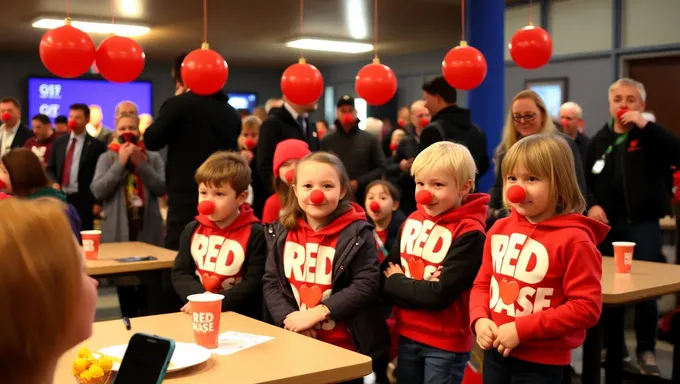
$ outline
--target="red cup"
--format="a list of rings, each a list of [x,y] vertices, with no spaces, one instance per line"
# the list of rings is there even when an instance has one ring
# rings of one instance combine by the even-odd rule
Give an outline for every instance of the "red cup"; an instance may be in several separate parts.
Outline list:
[[[214,349],[218,347],[222,301],[224,297],[224,295],[209,293],[198,294],[190,295],[186,298],[189,300],[191,309],[193,322],[194,340],[197,345],[210,349]]]
[[[631,272],[634,250],[636,243],[632,242],[613,242],[614,256],[615,259],[616,273],[624,274],[628,274]]]
[[[84,252],[87,260],[97,260],[98,258],[99,244],[100,246],[101,230],[88,230],[86,231],[80,231],[81,235]]]

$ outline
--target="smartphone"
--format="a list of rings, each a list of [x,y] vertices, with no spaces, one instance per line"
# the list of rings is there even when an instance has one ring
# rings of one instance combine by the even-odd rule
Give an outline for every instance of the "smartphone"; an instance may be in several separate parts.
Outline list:
[[[139,333],[135,333],[130,340],[113,384],[161,384],[164,378],[175,348],[175,342],[171,339]]]
[[[113,260],[124,263],[131,262],[148,261],[157,260],[157,258],[153,256],[136,256],[138,257],[134,257],[118,258]]]

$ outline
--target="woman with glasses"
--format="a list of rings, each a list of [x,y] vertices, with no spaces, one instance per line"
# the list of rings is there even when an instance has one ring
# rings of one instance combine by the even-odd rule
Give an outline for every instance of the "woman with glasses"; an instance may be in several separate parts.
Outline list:
[[[487,220],[487,229],[499,218],[504,217],[507,213],[504,207],[502,195],[503,182],[500,170],[501,165],[506,153],[516,142],[525,137],[537,134],[546,134],[551,133],[564,136],[573,152],[577,179],[582,195],[586,195],[585,181],[581,157],[577,146],[570,138],[557,130],[551,117],[547,112],[546,105],[538,94],[531,90],[523,90],[514,97],[511,106],[502,134],[501,142],[497,148],[494,157],[494,163],[496,175],[494,186],[490,189],[491,200],[489,206],[489,216]]]

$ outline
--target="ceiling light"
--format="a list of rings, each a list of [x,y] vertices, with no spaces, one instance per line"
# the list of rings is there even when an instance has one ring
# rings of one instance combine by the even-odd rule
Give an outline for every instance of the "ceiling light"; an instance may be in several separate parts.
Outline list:
[[[303,38],[287,42],[286,46],[297,49],[344,53],[361,53],[368,52],[373,50],[373,45],[367,43],[347,41],[328,40],[312,38]]]
[[[91,22],[71,20],[71,25],[87,33],[104,34],[114,34],[127,37],[144,35],[150,31],[150,28],[145,26],[135,25],[116,23],[117,24],[98,22]],[[32,26],[35,28],[48,29],[53,29],[64,25],[64,19],[44,18],[40,18],[33,22]]]

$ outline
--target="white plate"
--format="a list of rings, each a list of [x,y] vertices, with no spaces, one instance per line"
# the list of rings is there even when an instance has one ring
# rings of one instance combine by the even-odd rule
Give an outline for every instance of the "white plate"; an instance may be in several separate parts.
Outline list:
[[[171,358],[171,363],[166,372],[175,372],[200,364],[206,361],[210,358],[211,354],[209,350],[205,348],[192,343],[177,342],[175,348],[173,355]],[[122,360],[128,345],[126,344],[122,344],[120,345],[112,346],[101,349],[93,354],[101,353]],[[118,371],[120,367],[120,362],[114,362],[113,364],[112,371]]]

